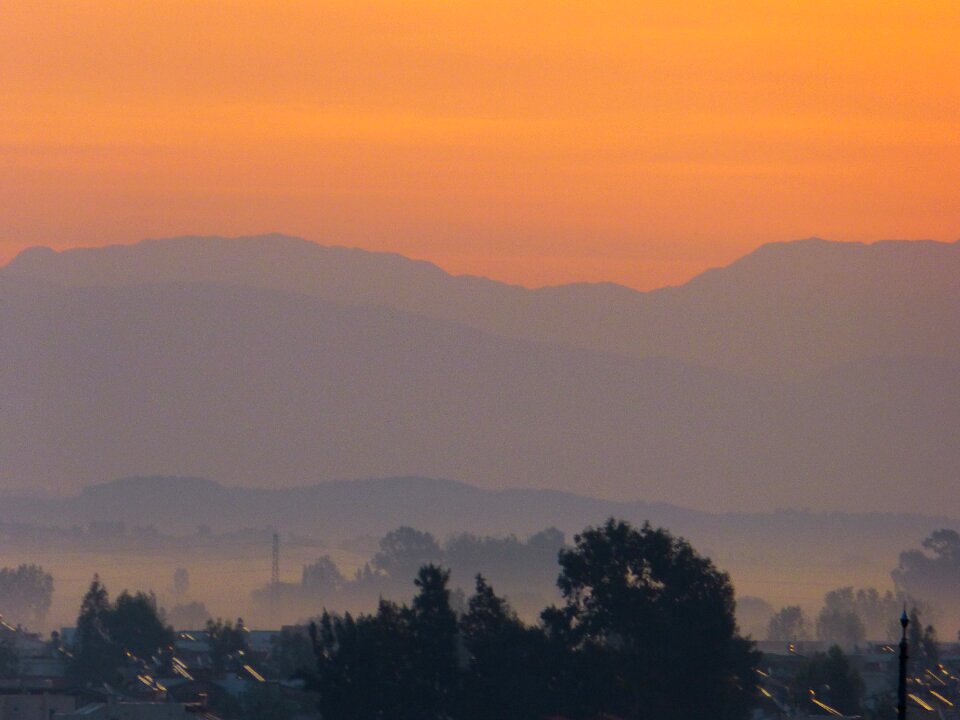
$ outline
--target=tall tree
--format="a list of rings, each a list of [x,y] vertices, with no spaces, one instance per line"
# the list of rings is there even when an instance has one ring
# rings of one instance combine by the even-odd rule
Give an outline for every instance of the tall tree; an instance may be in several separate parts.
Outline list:
[[[412,602],[411,625],[414,653],[414,673],[419,686],[418,694],[421,718],[442,718],[448,716],[453,705],[458,679],[458,621],[450,603],[450,591],[448,587],[450,572],[431,564],[420,568],[414,581],[418,590]]]
[[[172,628],[166,625],[158,608],[155,596],[151,593],[138,592],[132,595],[124,589],[117,598],[113,606],[106,616],[106,626],[111,640],[123,650],[131,653],[138,658],[147,659],[173,642],[174,634]]]
[[[215,620],[207,620],[206,631],[208,635],[212,662],[217,672],[222,672],[249,650],[247,638],[247,631],[241,617],[235,623],[219,618]]]
[[[312,644],[309,637],[301,631],[284,627],[278,635],[271,637],[271,659],[277,675],[281,679],[314,676],[316,665]]]
[[[312,564],[303,567],[301,584],[304,590],[321,594],[332,594],[338,592],[346,581],[333,559],[328,555],[324,555]]]
[[[800,606],[787,606],[782,608],[770,619],[767,631],[767,639],[779,641],[802,641],[810,639],[809,624]]]
[[[74,656],[70,668],[72,677],[79,682],[88,683],[112,682],[117,676],[119,667],[123,664],[127,652],[140,659],[147,659],[173,642],[173,630],[164,623],[153,594],[139,592],[132,594],[125,590],[119,595],[115,603],[110,602],[108,592],[96,574],[82,601],[77,623],[77,634],[73,650]]]
[[[899,639],[901,630],[899,620],[903,605],[912,601],[903,593],[895,593],[889,590],[881,594],[876,588],[861,588],[856,591],[855,600],[856,611],[863,622],[867,640],[878,640],[895,641]]]
[[[602,527],[590,528],[575,537],[575,547],[560,552],[561,574],[557,581],[566,605],[543,616],[552,634],[566,638],[577,658],[576,669],[588,678],[587,694],[593,707],[582,708],[582,712],[609,713],[629,718],[662,718],[712,717],[721,720],[738,720],[749,715],[755,693],[755,667],[758,657],[750,642],[739,635],[734,616],[734,593],[728,577],[682,539],[647,524],[637,530],[627,523],[610,519]]]
[[[551,708],[546,638],[540,629],[524,627],[505,599],[498,597],[482,575],[476,575],[475,592],[468,601],[468,609],[460,621],[460,631],[468,662],[464,675],[458,716],[466,720],[484,720],[492,717],[513,720],[547,716]]]
[[[923,626],[919,608],[913,607],[909,614],[909,622],[908,639],[912,664],[916,667],[928,667],[935,666],[939,661],[939,652],[936,629],[931,625]]]
[[[116,669],[122,660],[121,650],[110,636],[110,616],[112,608],[106,587],[102,583],[96,573],[82,601],[77,621],[76,636],[73,649],[73,658],[69,667],[70,674],[77,681],[83,683],[99,683],[112,681],[116,674]]]
[[[800,670],[794,680],[794,694],[800,706],[806,706],[811,697],[815,697],[836,710],[850,716],[859,715],[865,686],[860,674],[850,663],[848,658],[839,646],[834,645],[825,653],[816,653]],[[812,705],[807,709],[817,714],[822,714],[822,708]]]
[[[822,641],[840,646],[849,650],[862,645],[866,638],[866,629],[858,611],[855,594],[852,587],[844,587],[826,593],[823,606],[817,618],[816,625],[817,638]]]
[[[410,610],[381,599],[376,615],[362,615],[355,620],[348,612],[341,617],[324,612],[319,625],[313,633],[317,658],[317,676],[316,685],[320,698],[320,709],[323,717],[363,720],[386,718],[393,720],[416,720],[423,717],[420,713],[422,701],[418,693],[419,685],[414,669],[413,644],[410,626]]]
[[[949,617],[940,620],[947,619],[952,622],[960,621],[955,609],[956,599],[960,594],[960,534],[951,529],[944,528],[935,531],[922,541],[922,550],[911,550],[901,553],[898,566],[891,574],[897,589],[915,599],[921,599],[934,605]]]

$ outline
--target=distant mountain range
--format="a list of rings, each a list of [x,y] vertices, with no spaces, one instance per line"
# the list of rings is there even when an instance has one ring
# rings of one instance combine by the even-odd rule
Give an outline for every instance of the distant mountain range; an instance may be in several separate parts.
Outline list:
[[[960,243],[892,242],[863,245],[810,240],[764,247],[726,268],[707,272],[682,286],[644,293],[613,285],[577,285],[531,291],[478,278],[450,276],[434,266],[388,254],[324,247],[281,235],[255,238],[184,238],[89,250],[28,249],[0,271],[0,485],[10,488],[76,488],[108,478],[149,473],[202,476],[249,487],[292,487],[340,478],[406,475],[450,477],[490,489],[535,488],[719,510],[801,507],[959,515],[960,428]]]
[[[472,276],[451,276],[434,265],[393,254],[319,245],[293,237],[275,235],[243,238],[179,238],[57,253],[45,247],[22,251],[2,274],[69,286],[121,286],[177,282],[226,284],[307,295],[340,304],[371,305],[455,322],[501,336],[575,346],[639,358],[666,357],[739,373],[792,377],[846,363],[882,358],[960,358],[960,243],[917,242],[839,243],[816,239],[766,245],[727,267],[710,270],[681,286],[641,293],[616,284],[575,284],[531,290]]]

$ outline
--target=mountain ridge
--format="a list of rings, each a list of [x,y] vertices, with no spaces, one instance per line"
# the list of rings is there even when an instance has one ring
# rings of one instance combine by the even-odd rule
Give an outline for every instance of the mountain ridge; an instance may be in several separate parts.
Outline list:
[[[194,282],[243,285],[314,296],[341,304],[374,305],[455,322],[506,337],[597,349],[635,357],[662,356],[736,372],[775,378],[799,377],[850,360],[881,356],[933,355],[960,358],[960,244],[928,241],[883,241],[871,244],[834,242],[817,239],[768,244],[722,268],[709,269],[682,285],[644,292],[613,284],[571,284],[531,290],[474,276],[452,276],[428,261],[410,260],[398,254],[319,245],[295,237],[275,235],[229,239],[189,237],[66,251],[25,250],[0,271],[0,275],[76,285],[128,285],[163,282]]]
[[[93,249],[85,255],[112,284],[98,285],[84,271],[73,286],[58,286],[41,250],[33,278],[4,269],[0,277],[0,483],[7,487],[76,488],[100,478],[139,474],[198,475],[247,486],[304,484],[320,478],[407,475],[451,477],[488,488],[547,487],[616,499],[636,497],[702,508],[768,509],[778,506],[890,510],[958,507],[950,490],[960,471],[960,447],[952,430],[960,423],[960,283],[955,283],[957,244],[844,248],[819,240],[763,250],[787,276],[793,267],[781,256],[801,254],[812,269],[768,288],[752,260],[700,282],[703,288],[671,288],[646,305],[557,301],[556,291],[509,290],[529,297],[544,292],[535,312],[507,312],[501,327],[472,322],[495,306],[483,305],[472,317],[438,317],[336,294],[344,283],[370,288],[369,276],[335,277],[339,266],[323,270],[341,284],[314,294],[242,284],[213,284],[183,277],[194,256],[175,253],[162,281],[146,284]],[[279,252],[287,264],[265,267],[231,256],[240,269],[284,286],[283,268],[299,264],[308,282],[317,279],[312,268]],[[188,238],[185,245],[211,252],[205,272],[214,270],[233,240],[215,247]],[[423,295],[419,286],[381,288],[371,284],[386,300]],[[145,273],[155,265],[134,246],[117,252],[136,259]],[[848,257],[837,267],[824,267],[819,250]],[[597,298],[610,290],[579,287],[570,291]],[[923,257],[923,263],[903,269],[902,256]],[[307,241],[284,240],[308,254],[315,252]],[[767,296],[736,278],[746,272]],[[269,238],[248,243],[255,251],[273,244]],[[169,241],[154,241],[154,250],[170,254]],[[513,308],[511,296],[498,297],[496,307]],[[387,260],[417,274],[399,255]],[[497,288],[493,281],[471,282],[470,287]],[[468,293],[458,299],[463,308],[477,300]],[[532,317],[539,332],[525,335]],[[910,277],[930,277],[915,287]]]

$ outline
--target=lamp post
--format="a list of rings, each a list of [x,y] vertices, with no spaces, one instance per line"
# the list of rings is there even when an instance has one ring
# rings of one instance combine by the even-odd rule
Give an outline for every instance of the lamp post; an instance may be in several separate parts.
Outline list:
[[[905,607],[899,621],[902,628],[902,637],[899,646],[899,667],[898,690],[898,703],[897,708],[898,720],[906,720],[906,686],[908,651],[908,646],[906,634],[909,619]]]

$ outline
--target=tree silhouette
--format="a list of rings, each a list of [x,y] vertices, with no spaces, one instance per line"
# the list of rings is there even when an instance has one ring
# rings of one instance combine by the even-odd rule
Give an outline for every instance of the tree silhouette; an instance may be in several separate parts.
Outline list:
[[[109,633],[110,615],[112,608],[106,588],[100,581],[99,576],[95,574],[90,586],[82,601],[77,621],[76,637],[73,650],[73,659],[69,666],[70,675],[77,681],[83,683],[99,683],[113,680],[116,673],[116,669],[122,660],[121,650],[113,641]]]
[[[141,659],[148,659],[160,649],[170,645],[174,638],[173,630],[163,622],[154,595],[141,592],[132,595],[126,591],[122,591],[111,608],[107,613],[105,625],[112,642],[124,650]]]
[[[901,553],[898,567],[890,574],[898,590],[914,598],[921,598],[943,609],[953,608],[956,598],[960,593],[960,534],[950,529],[938,529],[922,541],[922,550],[911,550]]]
[[[346,581],[337,566],[329,555],[324,555],[312,564],[303,567],[301,584],[304,590],[319,593],[337,593]]]
[[[420,568],[415,581],[418,591],[413,599],[410,620],[413,643],[413,666],[418,689],[417,693],[420,716],[424,718],[439,718],[448,716],[453,705],[458,679],[458,620],[450,605],[450,591],[448,587],[450,572],[431,564]]]
[[[547,716],[551,694],[549,686],[549,665],[546,639],[541,629],[525,627],[516,616],[505,599],[498,597],[482,575],[476,575],[475,592],[468,601],[468,609],[460,621],[461,637],[468,656],[468,664],[464,674],[459,716],[465,720],[482,720],[493,717],[512,720]]]
[[[579,673],[586,683],[584,696],[591,702],[579,712],[609,713],[628,718],[665,718],[711,717],[723,720],[747,717],[755,694],[754,666],[759,658],[751,643],[738,635],[734,614],[734,593],[728,577],[695,551],[686,541],[647,524],[638,530],[627,523],[610,519],[603,527],[589,528],[575,538],[575,547],[560,552],[561,574],[557,581],[566,605],[543,616],[552,634],[565,639],[573,654],[573,683]]]
[[[767,631],[767,639],[779,641],[802,641],[810,639],[809,624],[800,606],[787,606],[782,608],[770,619]]]
[[[218,672],[222,672],[232,664],[236,664],[245,653],[249,650],[246,630],[242,618],[238,618],[235,624],[218,617],[216,620],[208,620],[205,629],[209,638],[211,658],[214,668]]]
[[[851,649],[862,645],[866,637],[866,628],[858,612],[856,598],[852,587],[845,587],[828,592],[824,598],[824,604],[817,618],[816,625],[817,638],[822,641],[839,645],[844,648]]]
[[[115,681],[119,667],[124,663],[128,653],[144,661],[173,642],[173,630],[163,622],[153,594],[121,592],[115,603],[111,603],[106,589],[96,574],[82,601],[77,623],[77,633],[69,671],[74,680],[83,683],[99,683]]]
[[[313,633],[318,670],[316,684],[320,699],[320,709],[323,717],[374,720],[381,718],[412,720],[421,717],[421,700],[418,696],[418,680],[415,675],[410,610],[381,599],[376,615],[362,615],[355,619],[348,613],[339,618],[324,611],[319,625]]]
[[[379,550],[372,560],[373,567],[395,578],[400,578],[406,581],[417,572],[422,565],[438,562],[442,555],[441,548],[430,533],[422,532],[410,527],[404,526],[388,533],[379,541]]]
[[[839,646],[833,645],[826,654],[817,652],[798,673],[794,681],[794,693],[797,700],[801,705],[807,705],[810,698],[815,697],[835,709],[849,716],[859,715],[865,686],[860,674],[851,666],[847,657]],[[811,704],[808,710],[822,715],[822,709]]]

